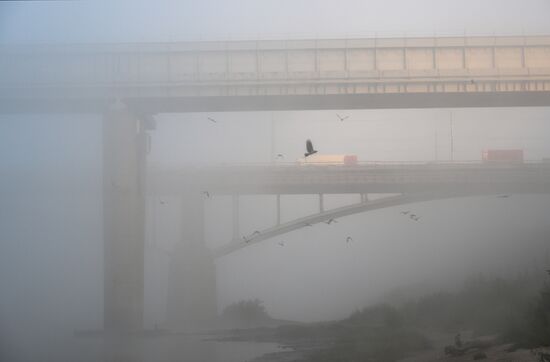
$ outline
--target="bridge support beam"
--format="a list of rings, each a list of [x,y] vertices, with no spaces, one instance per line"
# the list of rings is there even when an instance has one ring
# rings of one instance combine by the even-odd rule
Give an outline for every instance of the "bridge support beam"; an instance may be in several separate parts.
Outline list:
[[[144,268],[145,208],[146,135],[143,123],[134,117],[123,104],[118,103],[111,106],[103,117],[103,205],[104,239],[104,329],[109,332],[118,332],[125,333],[143,329]]]
[[[167,298],[167,326],[173,330],[195,330],[213,326],[216,321],[217,313],[216,270],[213,256],[204,243],[204,198],[200,190],[188,190],[183,196],[182,200],[181,239],[173,250],[169,273],[169,288]]]

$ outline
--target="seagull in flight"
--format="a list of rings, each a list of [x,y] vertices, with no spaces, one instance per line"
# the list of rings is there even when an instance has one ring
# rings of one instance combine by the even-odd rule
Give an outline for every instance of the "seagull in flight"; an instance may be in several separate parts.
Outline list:
[[[417,221],[421,218],[420,217],[414,214],[411,214],[410,217],[412,220]]]
[[[166,201],[165,201],[161,199],[160,201],[159,199],[159,203],[162,205],[166,204]]]
[[[207,117],[208,120],[214,123],[216,123],[218,122],[214,119],[210,117]]]
[[[203,194],[208,198],[210,198],[210,195],[208,191],[203,191]]]
[[[306,223],[305,226],[311,226],[309,227],[314,226],[310,223]]]
[[[279,159],[283,159],[284,157],[284,155],[280,153],[279,154],[278,153],[276,157]]]
[[[340,119],[338,120],[343,121],[348,118],[349,118],[349,114],[348,116],[343,116],[343,117],[338,114],[335,115]]]
[[[352,237],[350,236],[349,235],[346,239],[346,242],[349,243],[351,241],[353,241]]]
[[[280,241],[282,242],[278,242],[278,245],[283,246],[285,245],[284,242]]]
[[[401,211],[401,214],[406,215],[411,212],[408,210],[406,211]]]
[[[333,218],[328,219],[330,220],[325,221],[326,224],[330,225],[332,223],[337,223],[337,220]]]
[[[312,141],[308,139],[306,142],[306,154],[305,152],[304,156],[307,157],[313,154],[317,153],[317,150],[314,150],[313,146]]]

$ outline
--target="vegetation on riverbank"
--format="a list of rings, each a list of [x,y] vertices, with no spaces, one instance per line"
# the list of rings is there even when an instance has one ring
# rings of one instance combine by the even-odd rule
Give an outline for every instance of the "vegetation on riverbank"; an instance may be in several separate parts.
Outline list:
[[[511,279],[477,277],[468,279],[461,289],[454,293],[446,292],[435,293],[395,306],[383,304],[368,307],[341,321],[304,325],[282,326],[277,328],[276,334],[279,341],[316,345],[316,349],[308,354],[307,361],[323,362],[327,361],[336,362],[367,361],[390,362],[432,348],[431,342],[422,332],[430,330],[451,334],[466,330],[472,331],[473,336],[495,335],[501,343],[512,343],[518,348],[530,348],[550,345],[550,285],[541,271],[521,275]]]

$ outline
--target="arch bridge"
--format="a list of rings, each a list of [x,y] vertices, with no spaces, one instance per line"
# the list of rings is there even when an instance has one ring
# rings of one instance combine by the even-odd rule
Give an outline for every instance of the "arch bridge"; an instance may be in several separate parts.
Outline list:
[[[363,164],[359,166],[267,165],[222,167],[206,169],[189,173],[159,172],[152,184],[158,192],[176,193],[190,184],[196,183],[202,188],[199,192],[207,198],[217,194],[233,195],[233,238],[226,244],[213,250],[214,257],[221,257],[240,249],[279,235],[332,219],[373,210],[410,203],[457,197],[484,195],[507,195],[513,193],[550,193],[550,162],[515,163],[486,163],[472,162],[440,163],[421,163]],[[276,196],[277,220],[273,227],[242,236],[239,230],[239,194],[270,194]],[[318,213],[281,223],[281,194],[315,194],[319,196]],[[324,209],[323,194],[357,194],[361,196],[359,203],[329,210]],[[370,200],[368,194],[385,194],[390,196]]]

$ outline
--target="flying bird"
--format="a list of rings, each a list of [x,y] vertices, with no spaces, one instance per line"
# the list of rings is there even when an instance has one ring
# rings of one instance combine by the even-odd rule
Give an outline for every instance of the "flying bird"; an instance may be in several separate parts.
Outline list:
[[[167,203],[163,200],[159,200],[159,203],[163,205]]]
[[[250,240],[244,236],[242,238],[246,244],[247,243],[250,241]]]
[[[328,219],[330,220],[325,221],[326,224],[330,225],[332,223],[337,223],[337,220],[333,218]]]
[[[348,236],[346,239],[346,242],[349,243],[351,241],[353,241],[352,237]]]
[[[252,235],[254,236],[255,235],[259,235],[260,233],[261,232],[257,230],[253,232]]]
[[[314,226],[310,223],[306,223],[305,226],[311,226],[309,227]]]
[[[411,211],[406,210],[408,211],[401,211],[401,214],[406,215]]]
[[[546,271],[550,276],[550,269],[549,269],[547,270]]]
[[[280,153],[279,154],[278,153],[276,157],[279,159],[285,158],[284,157],[284,155]]]
[[[345,116],[343,117],[338,114],[335,115],[338,117],[340,121],[344,121],[345,119],[349,118],[349,116]]]
[[[208,198],[210,198],[210,195],[208,191],[203,191],[203,194]]]
[[[510,196],[508,195],[498,195],[497,198],[507,198]]]
[[[284,242],[278,242],[278,245],[283,246],[285,245]]]
[[[412,220],[417,221],[421,218],[420,217],[414,214],[411,214],[410,217]]]
[[[208,120],[214,123],[216,123],[218,122],[214,119],[210,117],[207,117]]]
[[[306,142],[306,154],[305,152],[304,156],[307,157],[313,154],[317,153],[317,150],[314,150],[311,140],[308,139]]]

